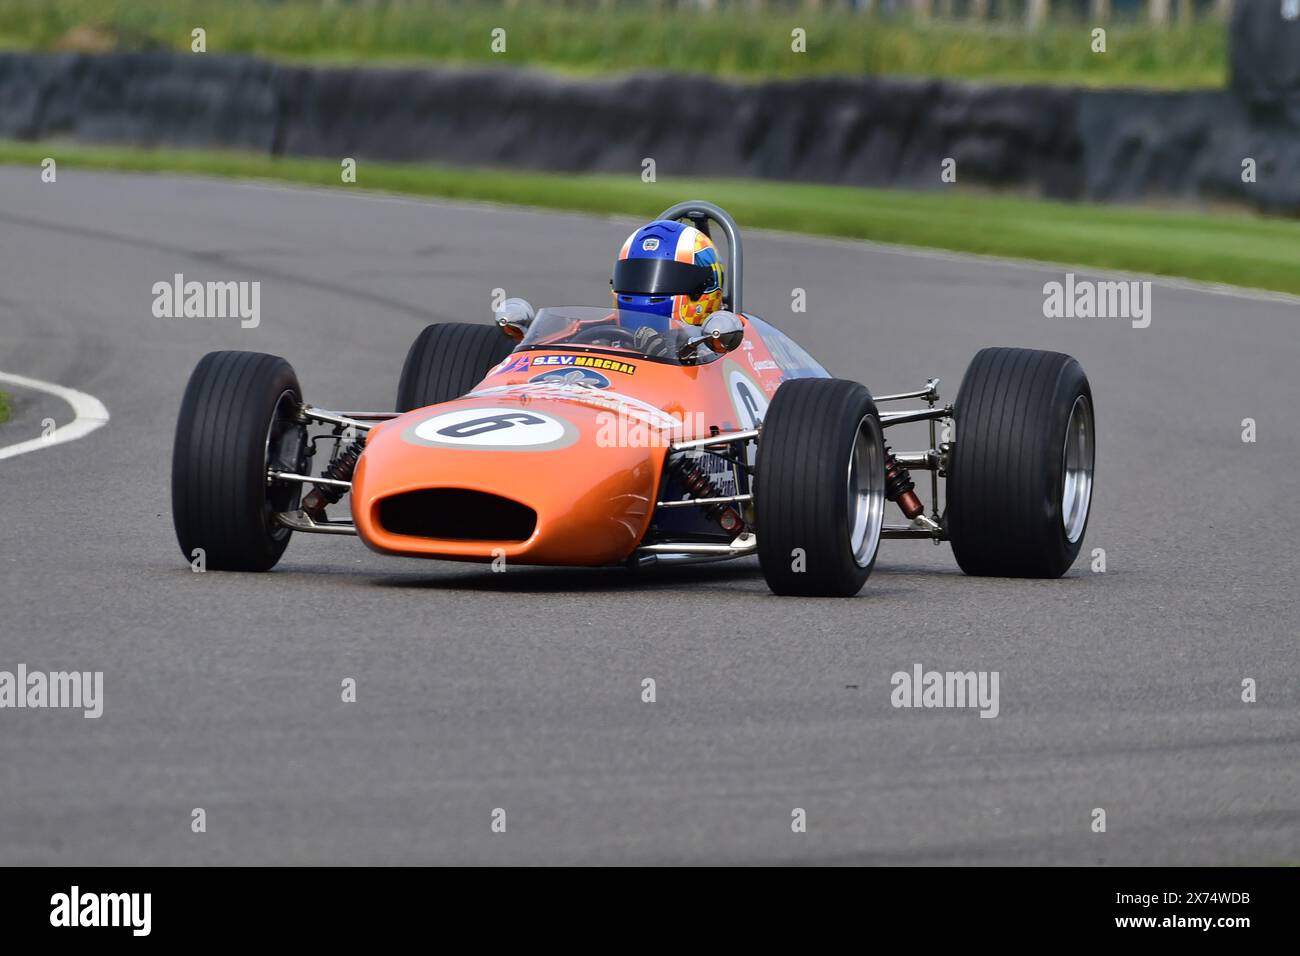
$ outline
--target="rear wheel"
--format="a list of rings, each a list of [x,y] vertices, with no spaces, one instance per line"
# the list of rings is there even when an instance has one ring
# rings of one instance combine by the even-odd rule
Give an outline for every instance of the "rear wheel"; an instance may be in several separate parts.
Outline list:
[[[795,379],[779,387],[763,420],[756,465],[754,506],[759,559],[766,580],[775,593],[784,595],[849,596],[857,594],[871,573],[877,554],[885,506],[884,440],[876,408],[868,390],[855,382],[831,379]]]
[[[213,570],[265,571],[277,564],[292,533],[274,520],[274,513],[297,509],[300,490],[298,483],[266,481],[268,469],[299,472],[305,463],[305,430],[295,417],[303,399],[293,368],[282,358],[261,353],[225,351],[209,353],[198,363],[186,387],[177,424],[172,467],[172,511],[178,542],[187,559],[196,560],[196,549],[202,549],[205,567]]]
[[[964,376],[954,407],[955,437],[948,468],[946,526],[955,557],[964,572],[974,575],[1056,578],[1069,569],[1081,549],[1090,511],[1095,459],[1094,413],[1089,382],[1077,360],[1065,354],[1025,349],[993,348],[978,352]]]
[[[452,400],[467,393],[484,378],[489,370],[509,354],[515,343],[502,333],[499,327],[466,323],[446,323],[426,326],[409,349],[401,374],[396,403],[397,410],[403,412]]]

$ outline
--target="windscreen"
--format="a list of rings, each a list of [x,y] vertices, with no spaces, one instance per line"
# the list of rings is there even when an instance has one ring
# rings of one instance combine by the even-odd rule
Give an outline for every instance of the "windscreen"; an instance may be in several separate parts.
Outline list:
[[[515,352],[544,349],[580,350],[627,354],[672,364],[695,365],[714,360],[721,356],[702,345],[687,349],[684,358],[681,350],[700,333],[698,328],[661,315],[622,308],[560,307],[539,310]]]

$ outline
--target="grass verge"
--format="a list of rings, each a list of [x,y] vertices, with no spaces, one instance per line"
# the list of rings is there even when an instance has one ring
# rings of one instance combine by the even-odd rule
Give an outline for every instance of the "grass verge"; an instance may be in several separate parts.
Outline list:
[[[21,0],[0,0],[0,48],[52,50],[168,49],[189,52],[194,27],[206,30],[206,51],[325,62],[482,63],[509,66],[529,65],[582,73],[649,68],[765,78],[820,74],[901,74],[1012,82],[1177,88],[1222,86],[1226,78],[1227,45],[1224,25],[1211,19],[1160,30],[1139,19],[1108,23],[1105,54],[1093,52],[1092,21],[1064,16],[1032,31],[1016,18],[977,23],[966,20],[922,20],[789,6],[784,9],[737,0],[710,13],[685,5],[531,0],[515,3],[460,0],[350,3],[335,0]],[[493,30],[504,30],[505,50],[492,49]],[[794,51],[796,28],[805,31],[806,50]]]
[[[0,424],[5,424],[9,419],[11,414],[10,405],[10,396],[6,393],[0,390]]]
[[[638,170],[624,175],[586,175],[468,169],[361,161],[356,186],[340,183],[340,165],[333,160],[282,158],[227,152],[106,148],[40,143],[0,142],[0,163],[28,166],[37,183],[42,157],[56,157],[60,180],[80,169],[174,172],[303,183],[342,189],[363,188],[388,192],[650,218],[675,201],[691,198],[711,199],[725,207],[745,226],[1151,273],[1300,294],[1300,221],[1227,213],[1217,214],[1052,202],[955,191],[922,193],[756,180],[671,179],[652,184],[641,183]]]

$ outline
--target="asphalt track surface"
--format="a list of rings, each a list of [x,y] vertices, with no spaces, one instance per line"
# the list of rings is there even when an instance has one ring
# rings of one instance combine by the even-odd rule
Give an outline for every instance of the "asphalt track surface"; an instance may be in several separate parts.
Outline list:
[[[406,347],[428,321],[487,320],[494,287],[542,304],[603,304],[610,261],[632,221],[203,180],[63,172],[47,186],[34,169],[0,169],[0,370],[70,386],[102,399],[113,419],[90,436],[0,463],[0,669],[105,671],[105,713],[98,721],[57,710],[0,710],[0,863],[826,863],[1243,864],[1300,862],[1300,614],[1296,613],[1298,301],[1156,282],[1152,324],[1042,317],[1042,285],[1064,269],[755,232],[748,240],[748,306],[793,334],[835,373],[888,393],[940,376],[950,400],[973,352],[992,343],[1056,349],[1077,355],[1093,381],[1099,425],[1098,485],[1084,552],[1105,548],[1105,574],[1082,560],[1059,582],[970,579],[959,573],[946,546],[886,541],[876,572],[856,600],[774,598],[753,561],[655,574],[486,567],[379,557],[355,540],[297,535],[278,570],[264,575],[193,573],[174,543],[168,477],[175,416],[189,371],[208,349],[238,348],[282,354],[294,363],[310,400],[332,407],[390,408]],[[1000,672],[1000,715],[892,708],[890,675],[919,663],[927,669]],[[262,282],[262,322],[153,318],[151,286],[172,277]],[[0,445],[33,437],[43,416],[71,417],[57,398],[15,391],[16,420],[0,429]],[[791,314],[791,288],[807,289],[808,313]],[[1241,442],[1244,417],[1258,420],[1258,442]],[[357,679],[357,703],[340,701],[343,678]],[[1258,681],[1258,702],[1241,702],[1242,679]],[[194,807],[207,811],[207,833],[190,832]],[[794,807],[807,810],[807,833],[790,831]],[[657,703],[641,703],[644,677],[657,681]],[[506,834],[489,827],[496,807],[507,810]],[[1107,811],[1106,833],[1090,829],[1096,807]]]

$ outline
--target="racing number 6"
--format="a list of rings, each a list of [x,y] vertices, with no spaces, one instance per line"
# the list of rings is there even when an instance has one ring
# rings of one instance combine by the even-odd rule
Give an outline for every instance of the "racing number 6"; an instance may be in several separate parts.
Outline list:
[[[456,439],[468,438],[521,425],[542,425],[547,424],[546,420],[525,412],[513,412],[503,414],[488,416],[450,425],[438,430],[436,434]]]

